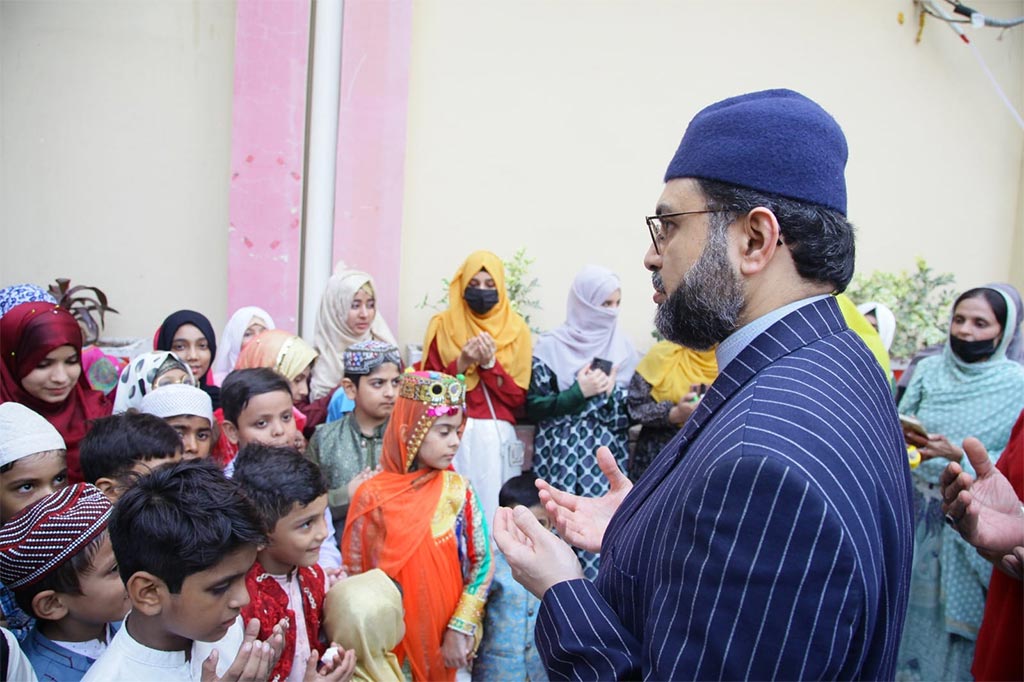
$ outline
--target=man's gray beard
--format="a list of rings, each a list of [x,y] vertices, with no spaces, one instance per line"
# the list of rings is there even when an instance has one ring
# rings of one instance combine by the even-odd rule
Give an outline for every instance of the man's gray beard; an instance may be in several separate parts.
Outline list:
[[[698,350],[706,350],[728,337],[738,326],[737,322],[744,303],[743,281],[734,273],[726,254],[727,245],[724,230],[719,231],[713,226],[709,232],[709,240],[697,261],[684,276],[679,286],[657,310],[655,321],[656,327],[665,338],[678,344]]]

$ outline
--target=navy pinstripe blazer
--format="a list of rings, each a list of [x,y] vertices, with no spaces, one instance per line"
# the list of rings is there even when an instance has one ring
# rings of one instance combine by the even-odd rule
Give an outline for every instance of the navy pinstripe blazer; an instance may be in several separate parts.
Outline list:
[[[605,534],[597,581],[575,580],[556,584],[545,594],[534,637],[552,679],[892,679],[906,610],[912,552],[911,486],[904,444],[889,386],[875,359],[846,323],[831,296],[797,309],[764,331],[724,369],[678,436],[662,451],[616,512]]]

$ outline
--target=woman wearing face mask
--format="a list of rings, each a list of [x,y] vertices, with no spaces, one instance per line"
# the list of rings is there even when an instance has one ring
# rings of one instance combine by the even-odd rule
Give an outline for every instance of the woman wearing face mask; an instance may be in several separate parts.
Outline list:
[[[534,346],[531,383],[527,397],[527,414],[536,424],[534,469],[537,475],[559,489],[585,497],[599,497],[608,491],[608,483],[597,464],[596,451],[599,446],[609,447],[623,470],[628,462],[629,416],[627,410],[627,391],[638,360],[636,349],[618,324],[621,284],[617,274],[601,266],[587,265],[576,275],[570,290],[565,324],[540,336]],[[579,550],[587,578],[596,579],[598,564],[597,555]],[[608,361],[612,367],[600,366],[594,359]]]
[[[0,403],[18,402],[40,414],[57,429],[67,445],[68,480],[73,483],[83,481],[79,461],[79,444],[93,420],[111,414],[111,404],[102,393],[92,390],[82,370],[81,359],[83,339],[81,329],[72,315],[52,302],[26,302],[11,308],[0,320],[0,347],[3,357],[0,363]]]
[[[516,414],[523,406],[530,383],[531,361],[531,332],[521,316],[511,308],[506,288],[503,262],[488,250],[471,253],[456,272],[449,287],[449,308],[431,319],[425,336],[423,369],[443,372],[452,375],[463,374],[466,379],[466,427],[454,464],[455,470],[469,479],[480,498],[488,524],[492,520],[497,507],[498,492],[505,481],[522,472],[521,450],[516,451],[517,437],[515,433]]]
[[[929,434],[926,438],[907,430],[906,442],[918,448],[923,461],[912,473],[915,486],[915,545],[909,609],[900,649],[897,675],[913,679],[971,679],[970,670],[976,636],[982,615],[991,565],[944,523],[938,479],[949,461],[957,461],[973,476],[974,472],[963,452],[962,440],[970,435],[979,439],[995,461],[1006,445],[1015,420],[1024,407],[1024,367],[1006,358],[1006,351],[1019,326],[1020,295],[1014,290],[983,286],[961,294],[954,304],[949,339],[941,353],[921,361],[899,405],[901,414],[917,416]]]

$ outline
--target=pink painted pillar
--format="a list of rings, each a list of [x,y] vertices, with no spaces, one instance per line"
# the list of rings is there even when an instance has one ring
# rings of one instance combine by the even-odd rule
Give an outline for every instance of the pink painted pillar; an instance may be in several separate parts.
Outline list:
[[[412,0],[346,0],[344,6],[343,50],[335,210],[333,261],[344,260],[347,265],[371,273],[378,287],[378,310],[397,334],[401,235],[412,13]]]
[[[301,236],[307,76],[311,9],[309,0],[245,0],[237,4],[234,90],[232,128],[231,181],[229,202],[228,313],[244,305],[258,305],[270,312],[279,328],[297,330],[298,297],[301,266]]]

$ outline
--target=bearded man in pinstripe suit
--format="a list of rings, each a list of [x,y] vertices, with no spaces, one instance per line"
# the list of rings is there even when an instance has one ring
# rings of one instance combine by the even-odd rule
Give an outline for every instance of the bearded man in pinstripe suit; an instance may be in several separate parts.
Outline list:
[[[792,90],[772,90],[733,97],[705,108],[694,118],[668,168],[655,216],[647,218],[652,240],[644,261],[654,278],[657,328],[670,340],[702,350],[716,345],[720,375],[690,418],[634,487],[622,474],[607,451],[597,453],[612,490],[602,498],[584,499],[541,485],[542,498],[566,541],[602,555],[598,580],[586,581],[568,544],[544,531],[526,509],[498,510],[494,535],[519,581],[543,600],[535,639],[552,679],[892,679],[907,604],[912,541],[909,474],[903,438],[886,378],[869,351],[845,323],[832,294],[843,291],[854,273],[854,234],[846,215],[846,140],[837,122],[817,104]]]

